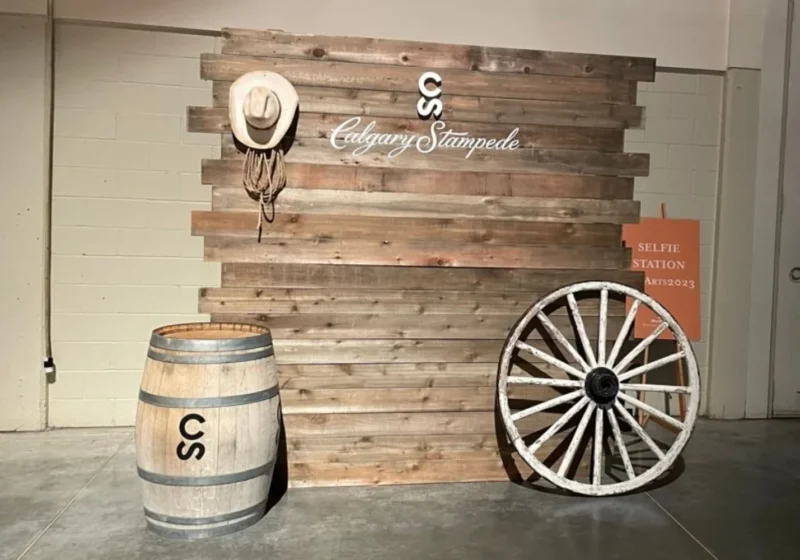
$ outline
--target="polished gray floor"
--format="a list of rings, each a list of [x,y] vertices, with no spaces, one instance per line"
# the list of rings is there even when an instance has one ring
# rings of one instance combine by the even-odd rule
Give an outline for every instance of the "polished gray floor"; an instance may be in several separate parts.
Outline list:
[[[562,495],[504,483],[360,488],[290,490],[262,521],[241,533],[204,541],[180,542],[166,540],[146,532],[142,514],[131,429],[67,430],[33,434],[0,434],[0,559],[118,560],[289,559],[390,560],[405,559],[601,559],[730,559],[767,560],[800,559],[800,421],[776,421],[700,422],[683,458],[683,470],[672,483],[647,492],[623,497],[591,499]]]

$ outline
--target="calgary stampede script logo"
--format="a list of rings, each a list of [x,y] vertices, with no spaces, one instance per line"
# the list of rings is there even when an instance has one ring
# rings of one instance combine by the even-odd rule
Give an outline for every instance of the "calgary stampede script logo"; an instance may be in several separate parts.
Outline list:
[[[505,151],[512,151],[519,148],[519,140],[516,139],[519,129],[515,128],[505,138],[494,138],[476,137],[467,132],[458,132],[448,128],[445,122],[440,120],[444,107],[441,97],[442,93],[442,78],[438,73],[429,71],[422,74],[419,79],[418,88],[421,96],[417,104],[417,113],[421,119],[427,119],[433,116],[435,120],[431,125],[427,134],[407,133],[383,133],[376,131],[377,123],[373,120],[361,129],[362,117],[354,117],[345,121],[331,131],[330,142],[336,150],[343,150],[353,145],[358,146],[351,152],[356,156],[365,154],[376,146],[394,146],[387,154],[390,158],[396,157],[413,147],[421,153],[428,154],[439,148],[453,148],[466,150],[465,158],[469,158],[477,150],[487,149]],[[430,81],[436,86],[432,89],[427,88]]]

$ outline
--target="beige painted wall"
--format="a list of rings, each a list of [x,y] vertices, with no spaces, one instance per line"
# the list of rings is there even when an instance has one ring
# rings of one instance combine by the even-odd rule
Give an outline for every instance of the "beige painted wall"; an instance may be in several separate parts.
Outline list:
[[[752,255],[749,250],[752,244],[757,160],[758,129],[759,71],[747,69],[731,69],[726,77],[725,110],[725,125],[723,143],[723,156],[719,208],[719,223],[716,235],[717,249],[714,273],[715,283],[712,304],[713,321],[712,330],[711,376],[708,389],[710,406],[709,412],[713,417],[740,418],[745,416],[747,361],[748,346],[747,342],[751,281]]]
[[[712,373],[707,413],[716,418],[762,418],[770,416],[770,399],[774,306],[773,300],[776,258],[776,230],[781,182],[782,152],[789,16],[792,3],[788,0],[748,0],[742,11],[756,11],[753,4],[761,4],[764,33],[751,35],[752,59],[761,54],[760,71],[732,69],[728,74],[724,162],[718,212],[720,242],[714,277],[714,292],[720,297],[713,305],[710,369]],[[737,34],[732,30],[731,43],[745,40],[747,35]]]
[[[31,430],[43,427],[45,418],[44,398],[45,388],[42,365],[45,355],[43,340],[44,310],[44,249],[46,182],[46,156],[49,143],[49,121],[46,56],[46,19],[41,17],[19,16],[0,16],[0,118],[4,133],[0,142],[0,260],[3,264],[3,272],[0,276],[0,397],[0,430]]]
[[[730,0],[729,17],[728,60],[726,65],[730,68],[740,68],[761,69],[763,62],[763,47],[765,28],[765,20],[770,2],[770,0]]]
[[[774,287],[775,278],[777,229],[783,160],[783,140],[785,91],[787,79],[787,47],[789,34],[791,0],[771,0],[767,9],[763,48],[763,61],[759,87],[757,164],[753,213],[752,259],[749,306],[749,324],[744,340],[748,347],[745,398],[745,416],[749,418],[762,418],[770,415],[770,392],[772,361],[772,342]],[[794,16],[796,27],[799,13]],[[793,6],[797,13],[797,2]]]
[[[58,24],[56,38],[56,51],[53,230],[53,338],[59,375],[50,392],[50,425],[58,426],[132,425],[150,330],[163,324],[208,319],[196,314],[198,286],[219,285],[219,266],[202,261],[202,238],[190,237],[190,211],[209,208],[210,187],[200,186],[200,159],[219,156],[219,136],[186,134],[185,114],[187,105],[211,105],[210,83],[199,80],[199,54],[215,51],[215,39],[210,37]]]
[[[333,34],[433,41],[451,43],[657,57],[660,65],[670,67],[723,70],[727,67],[729,0],[496,0],[488,3],[483,0],[406,0],[399,2],[336,0],[226,0],[140,0],[124,2],[110,2],[106,0],[57,0],[56,17],[66,19],[126,23],[217,31],[224,26],[283,30],[301,33]]]
[[[796,155],[800,150],[800,64],[795,63],[790,66],[788,79],[786,124],[785,129],[785,151],[788,156],[784,159],[783,184],[780,201],[778,236],[779,247],[775,282],[776,298],[774,370],[771,401],[773,415],[783,417],[800,416],[800,371],[797,366],[797,342],[800,331],[800,287],[796,276],[800,262],[800,163]],[[793,61],[800,61],[800,21],[795,20],[790,57]]]
[[[0,0],[0,14],[42,15],[47,15],[47,0]]]

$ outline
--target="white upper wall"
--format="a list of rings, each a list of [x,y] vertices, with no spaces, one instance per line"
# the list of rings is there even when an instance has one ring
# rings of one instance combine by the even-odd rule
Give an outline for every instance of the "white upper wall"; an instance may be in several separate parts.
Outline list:
[[[0,260],[3,272],[0,276],[0,390],[0,431],[31,430],[44,428],[44,401],[45,391],[43,365],[45,350],[43,341],[45,277],[45,249],[43,240],[45,231],[47,182],[46,165],[49,143],[48,126],[49,122],[47,76],[46,21],[42,16],[0,16],[0,75],[4,76],[0,84],[0,119],[6,132],[0,139]]]
[[[47,0],[0,0],[0,14],[14,14],[37,15],[47,15]]]
[[[769,4],[771,0],[730,0],[730,30],[728,52],[728,67],[760,69],[762,65],[765,19]]]
[[[391,38],[465,44],[655,57],[659,66],[714,70],[723,70],[727,67],[728,49],[729,0],[492,0],[405,0],[398,2],[358,0],[138,0],[125,2],[101,0],[55,0],[56,18],[161,26],[215,31],[225,26],[261,29],[280,29],[291,32]]]

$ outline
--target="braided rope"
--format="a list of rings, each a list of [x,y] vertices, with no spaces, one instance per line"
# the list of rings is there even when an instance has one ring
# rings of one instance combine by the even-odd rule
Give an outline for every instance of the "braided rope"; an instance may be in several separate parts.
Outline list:
[[[262,224],[264,219],[271,223],[275,216],[274,200],[286,184],[286,172],[283,149],[279,146],[272,150],[265,151],[248,148],[243,165],[243,180],[244,186],[250,197],[259,202],[259,215],[257,227],[259,244],[261,241]],[[267,205],[271,205],[272,217],[267,217],[266,210]]]

